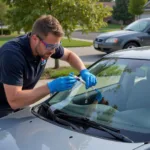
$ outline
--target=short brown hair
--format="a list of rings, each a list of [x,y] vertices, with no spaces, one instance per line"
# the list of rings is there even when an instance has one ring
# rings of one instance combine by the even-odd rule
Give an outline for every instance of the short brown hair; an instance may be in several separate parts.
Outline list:
[[[62,37],[64,34],[62,27],[59,22],[56,18],[50,15],[43,15],[35,21],[32,27],[32,35],[36,34],[37,35],[42,36],[40,37],[45,37],[49,34],[47,33],[51,33],[55,35],[55,36]]]

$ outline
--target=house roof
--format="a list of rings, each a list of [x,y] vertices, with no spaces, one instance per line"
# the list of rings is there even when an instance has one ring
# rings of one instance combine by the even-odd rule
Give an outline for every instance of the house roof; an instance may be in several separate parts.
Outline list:
[[[115,7],[115,2],[99,2],[97,3],[102,3],[104,7],[108,6],[112,8],[113,8],[114,5]]]
[[[115,2],[103,2],[103,5],[106,6],[112,7],[115,6]]]

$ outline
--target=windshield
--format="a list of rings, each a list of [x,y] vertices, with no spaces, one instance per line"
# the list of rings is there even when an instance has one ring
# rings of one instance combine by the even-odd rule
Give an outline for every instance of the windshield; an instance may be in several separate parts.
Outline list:
[[[150,26],[150,21],[146,20],[140,20],[136,21],[132,23],[125,28],[125,30],[129,30],[133,31],[142,32],[149,26]]]
[[[98,123],[113,127],[114,128],[125,129],[131,131],[146,133],[150,133],[150,118],[149,120],[150,112],[150,61],[146,60],[122,59],[118,59],[111,58],[107,59],[103,59],[97,63],[89,69],[91,73],[95,74],[97,76],[98,82],[95,88],[101,91],[103,99],[100,103],[97,103],[96,98],[97,92],[91,88],[86,90],[84,85],[78,81],[71,91],[60,92],[48,100],[52,110],[58,109],[71,115],[78,116],[86,117]]]

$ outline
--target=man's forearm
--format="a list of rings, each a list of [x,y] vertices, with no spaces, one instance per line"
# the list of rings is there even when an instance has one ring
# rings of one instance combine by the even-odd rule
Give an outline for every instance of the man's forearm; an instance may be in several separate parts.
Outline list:
[[[71,66],[75,68],[80,72],[81,70],[86,68],[82,61],[75,53],[72,53],[69,55],[68,62]]]
[[[18,91],[15,96],[15,99],[10,103],[12,104],[10,104],[13,109],[23,108],[24,107],[34,103],[38,101],[42,98],[48,95],[49,94],[49,90],[47,86],[48,85],[43,85],[43,86],[30,90],[26,90]]]

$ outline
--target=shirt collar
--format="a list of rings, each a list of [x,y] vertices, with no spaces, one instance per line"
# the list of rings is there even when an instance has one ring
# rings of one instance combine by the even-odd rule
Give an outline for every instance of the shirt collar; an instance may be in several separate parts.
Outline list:
[[[29,61],[34,61],[36,57],[33,55],[32,50],[30,44],[30,39],[31,33],[29,33],[25,35],[24,36],[22,40],[24,40],[23,44],[24,42],[24,51],[27,57],[27,59],[31,60]]]
[[[31,33],[32,32],[28,33],[22,36],[19,36],[18,39],[19,43],[21,44],[23,48],[23,52],[25,53],[26,57],[29,61],[36,61],[40,59],[40,58],[38,55],[37,57],[33,55],[32,50],[30,44],[30,39]]]

